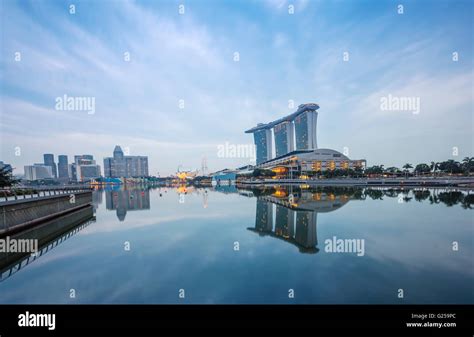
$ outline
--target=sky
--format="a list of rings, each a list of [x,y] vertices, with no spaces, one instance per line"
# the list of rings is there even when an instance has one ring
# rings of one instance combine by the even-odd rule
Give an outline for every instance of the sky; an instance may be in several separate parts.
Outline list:
[[[188,0],[184,1],[19,1],[1,0],[0,4],[1,30],[0,93],[0,159],[16,168],[14,173],[23,173],[23,166],[43,161],[43,153],[60,155],[92,154],[102,167],[104,157],[111,156],[115,145],[119,145],[131,155],[148,155],[151,175],[169,175],[180,169],[201,169],[204,160],[209,172],[251,164],[251,158],[231,158],[219,154],[219,146],[253,145],[253,136],[243,132],[259,123],[266,123],[294,112],[300,103],[318,102],[318,146],[347,153],[351,159],[366,159],[368,165],[398,166],[474,156],[473,121],[474,79],[473,68],[473,1],[305,1],[301,0],[235,1]],[[57,108],[57,99],[65,96],[94,98],[95,112]],[[419,108],[382,108],[381,101],[389,98],[419,101]]]

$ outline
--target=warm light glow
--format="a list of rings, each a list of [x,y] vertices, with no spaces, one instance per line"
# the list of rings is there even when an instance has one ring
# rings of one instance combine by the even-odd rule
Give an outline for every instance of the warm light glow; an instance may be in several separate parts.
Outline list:
[[[315,193],[313,196],[313,200],[318,201],[322,200],[321,199],[321,193]]]
[[[287,195],[286,191],[284,190],[276,190],[273,194],[273,196],[278,197],[286,197]]]
[[[321,161],[313,161],[312,167],[314,171],[321,171]]]
[[[329,170],[334,170],[336,167],[336,165],[334,161],[329,161],[327,165],[328,165]]]
[[[285,167],[284,167],[278,166],[280,167],[276,167],[272,169],[273,172],[277,174],[283,174],[287,172],[289,170]]]

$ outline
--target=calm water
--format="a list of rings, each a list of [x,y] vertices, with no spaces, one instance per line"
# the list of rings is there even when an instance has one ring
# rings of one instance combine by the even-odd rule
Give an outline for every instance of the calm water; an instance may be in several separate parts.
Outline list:
[[[0,285],[0,303],[474,303],[473,228],[474,218],[472,192],[447,192],[442,190],[408,191],[328,188],[315,190],[294,188],[239,191],[232,187],[224,187],[219,190],[186,188],[175,188],[99,191],[94,194],[95,220],[51,249],[10,276],[4,271]],[[360,245],[345,245],[345,252],[329,252],[329,242],[348,239]],[[70,289],[75,289],[75,298],[70,298]],[[184,289],[184,298],[179,297],[180,289]],[[403,298],[399,298],[399,289],[403,289]],[[288,298],[292,291],[295,298]]]

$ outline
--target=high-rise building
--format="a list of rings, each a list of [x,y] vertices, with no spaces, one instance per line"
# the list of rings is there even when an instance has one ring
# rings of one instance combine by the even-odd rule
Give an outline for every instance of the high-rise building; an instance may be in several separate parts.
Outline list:
[[[273,149],[273,135],[271,129],[262,129],[254,132],[254,140],[256,147],[256,163],[259,164],[266,161],[271,159],[274,156],[272,155]]]
[[[296,137],[296,150],[306,150],[317,149],[317,139],[316,135],[317,125],[317,117],[318,113],[314,110],[308,110],[295,117],[294,122]]]
[[[256,147],[257,159],[257,165],[261,164],[275,158],[273,154],[273,144],[275,144],[275,156],[279,157],[297,150],[312,150],[317,149],[317,135],[316,133],[318,104],[313,103],[302,104],[298,107],[297,111],[287,116],[266,124],[260,123],[255,127],[244,132],[249,133],[253,133]],[[274,140],[271,138],[273,129]]]
[[[70,163],[72,164],[68,164],[68,168],[69,178],[70,180],[75,181],[76,179],[76,167],[75,163]]]
[[[92,155],[74,155],[75,161],[72,170],[75,171],[75,180],[80,182],[89,181],[93,179],[101,177],[101,170],[99,165],[97,165],[95,160],[94,160]]]
[[[104,176],[107,177],[121,178],[122,177],[126,178],[139,177],[145,177],[149,175],[148,168],[148,157],[144,156],[125,156],[120,146],[117,145],[114,150],[113,157],[104,158]]]
[[[57,169],[56,165],[54,161],[54,155],[52,154],[44,154],[44,165],[49,166],[51,167],[53,178],[57,178]]]
[[[69,168],[68,159],[67,155],[59,155],[58,158],[58,178],[62,180],[68,180],[70,179],[70,175]]]
[[[25,179],[28,180],[49,179],[53,178],[52,169],[52,167],[48,165],[45,165],[41,163],[37,164],[24,166]]]
[[[294,150],[294,124],[290,121],[284,121],[274,126],[275,148],[276,157],[279,157],[288,153]]]

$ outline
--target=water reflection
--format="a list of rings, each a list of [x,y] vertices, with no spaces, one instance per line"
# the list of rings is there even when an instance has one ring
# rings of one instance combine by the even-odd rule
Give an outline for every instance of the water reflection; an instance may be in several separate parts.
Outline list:
[[[311,191],[295,187],[289,187],[287,188],[275,188],[260,190],[254,190],[253,192],[257,197],[255,227],[247,229],[258,233],[263,236],[268,236],[283,240],[298,247],[300,252],[305,253],[316,253],[320,250],[316,247],[318,245],[317,234],[317,217],[318,213],[331,212],[338,209],[346,204],[352,197],[350,193],[344,193],[344,190],[320,191],[314,193]]]
[[[0,282],[0,303],[183,303],[177,295],[177,288],[186,288],[188,303],[288,303],[286,288],[294,287],[301,296],[291,299],[291,303],[400,303],[395,291],[401,287],[408,289],[406,301],[412,303],[469,303],[473,301],[472,236],[473,192],[461,189],[432,189],[321,187],[302,186],[247,188],[222,186],[215,189],[183,186],[150,189],[145,186],[128,186],[110,190],[96,190],[93,200],[97,221],[63,244],[52,249],[57,243],[47,243],[49,251],[31,267],[23,268],[34,258],[17,263],[10,255],[0,266],[4,282]],[[325,241],[334,237],[341,239],[364,239],[366,249],[361,258],[353,252],[336,254],[327,252]],[[81,296],[73,300],[66,298],[58,282],[72,288],[81,287]],[[58,225],[70,227],[69,220],[57,219]],[[126,217],[127,211],[147,210],[131,216]],[[124,241],[131,242],[131,251],[124,250]],[[232,243],[240,243],[240,252],[234,251]]]
[[[51,220],[38,227],[12,236],[12,239],[34,239],[38,240],[38,251],[36,254],[22,253],[0,253],[0,282],[2,282],[35,261],[45,255],[59,245],[82,230],[86,227],[95,222],[95,218],[93,215],[93,207],[89,206],[68,214],[56,219]]]
[[[150,194],[149,189],[139,188],[134,188],[130,189],[105,190],[106,202],[106,210],[116,210],[117,217],[120,221],[124,221],[127,213],[127,211],[146,210],[150,210]]]

